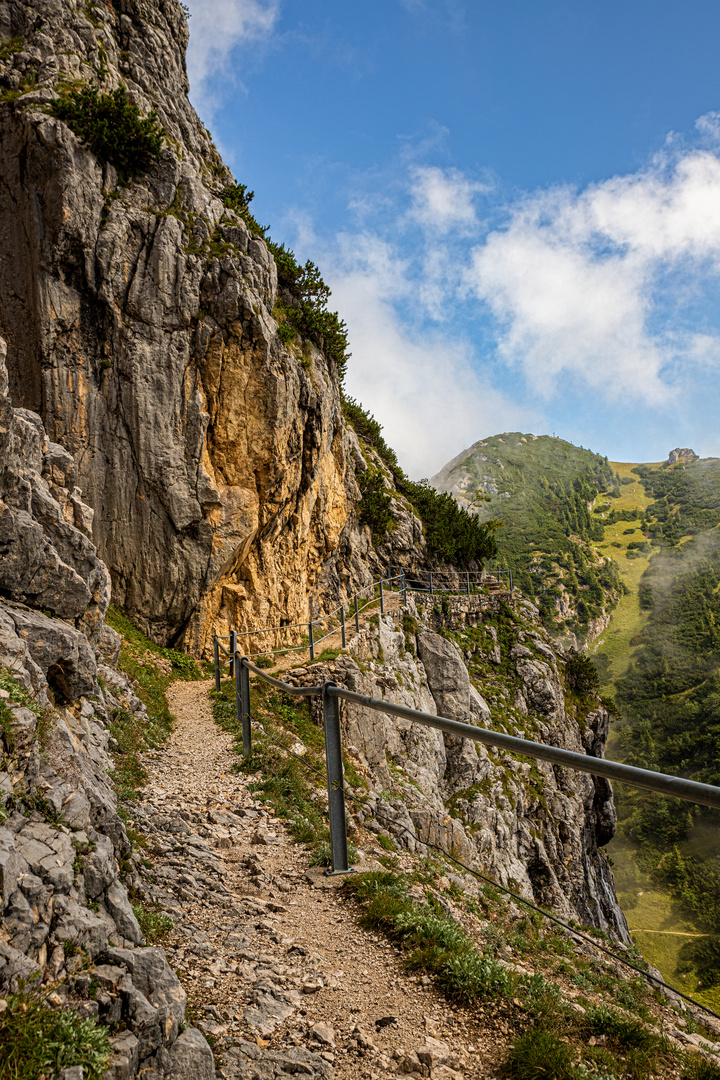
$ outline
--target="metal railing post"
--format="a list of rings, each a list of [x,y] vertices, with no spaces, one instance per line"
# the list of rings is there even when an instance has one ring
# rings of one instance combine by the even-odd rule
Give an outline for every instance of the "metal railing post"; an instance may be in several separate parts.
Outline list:
[[[470,576],[469,571],[466,571],[466,590],[468,597],[470,594]]]
[[[230,654],[229,671],[230,677],[234,677],[235,673],[236,663],[235,655],[237,650],[237,633],[235,630],[231,630],[230,637]]]
[[[354,611],[356,631],[358,634],[360,629],[359,620],[359,611],[358,598],[355,594],[354,601]]]
[[[431,570],[429,574],[430,594],[433,595],[434,593],[433,582],[433,575]]]
[[[512,569],[509,570],[510,584],[510,588],[511,594],[514,590],[513,580],[512,573]]]
[[[403,606],[407,606],[407,585],[406,576],[403,570],[401,581],[402,597],[402,602]]]
[[[214,634],[213,641],[215,676],[215,687],[217,692],[220,692],[221,687],[220,680],[220,668],[219,645],[217,635]]]
[[[235,677],[236,687],[236,707],[238,719],[242,726],[243,740],[243,754],[245,758],[250,757],[252,752],[250,702],[250,688],[249,669],[245,666],[243,657],[239,662],[236,657]]]
[[[314,647],[313,624],[311,620],[308,625],[309,629],[309,641],[310,659],[314,661]]]
[[[381,580],[379,584],[379,588],[380,608],[381,614],[384,614],[384,600],[383,587],[383,583]]]
[[[326,751],[332,869],[325,872],[333,875],[351,873],[348,861],[345,804],[343,789],[343,776],[339,700],[328,693],[329,688],[335,684],[327,681],[323,686],[323,705]]]
[[[345,615],[344,608],[341,607],[340,613],[341,625],[341,638],[342,648],[346,648],[346,632]]]

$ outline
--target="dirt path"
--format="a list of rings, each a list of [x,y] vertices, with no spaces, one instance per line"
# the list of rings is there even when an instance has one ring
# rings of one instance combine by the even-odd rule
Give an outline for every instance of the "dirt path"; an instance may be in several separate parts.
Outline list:
[[[246,1080],[296,1073],[326,1078],[379,1078],[390,1073],[441,1080],[493,1076],[506,1031],[492,1032],[492,1017],[453,1008],[422,978],[407,975],[392,945],[359,927],[352,902],[336,892],[342,879],[330,879],[308,865],[308,853],[290,839],[285,828],[246,788],[252,778],[233,774],[232,738],[214,725],[208,693],[211,682],[177,682],[168,695],[177,723],[168,747],[145,756],[149,777],[136,824],[147,836],[154,883],[148,885],[148,896],[174,917],[176,926],[162,943],[188,994],[190,1017],[214,1042],[222,1076]]]

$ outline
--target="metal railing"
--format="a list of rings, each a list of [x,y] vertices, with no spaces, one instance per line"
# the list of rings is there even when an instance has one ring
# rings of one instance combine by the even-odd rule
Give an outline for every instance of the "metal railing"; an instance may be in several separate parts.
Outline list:
[[[356,693],[329,681],[314,686],[298,687],[274,678],[256,666],[246,657],[237,652],[232,657],[235,682],[237,723],[242,727],[244,756],[249,757],[252,751],[250,692],[250,671],[272,686],[291,696],[322,698],[325,735],[332,868],[328,873],[343,874],[351,872],[348,860],[339,701],[343,700],[375,711],[400,717],[449,734],[471,739],[482,744],[551,763],[714,808],[720,809],[720,788],[675,776],[654,772],[524,739],[416,710],[402,705]],[[220,669],[216,666],[216,686],[220,689]]]
[[[366,608],[377,603],[381,614],[385,614],[385,602],[388,596],[400,594],[405,605],[408,588],[403,571],[372,582],[354,595],[347,611],[344,605],[339,605],[330,611],[307,622],[242,631],[231,631],[229,635],[214,635],[214,659],[216,675],[216,688],[220,689],[217,672],[226,667],[230,667],[230,676],[234,674],[234,656],[239,638],[250,638],[265,635],[276,635],[274,645],[278,643],[277,638],[295,630],[304,639],[298,644],[247,651],[252,656],[269,656],[309,650],[311,660],[315,660],[315,649],[325,640],[340,630],[342,648],[346,647],[348,622],[353,622],[357,633],[360,629],[360,615]],[[220,652],[224,653],[228,659],[220,662]],[[229,649],[223,645],[222,641],[229,641]]]
[[[502,585],[503,581],[507,582],[507,591],[514,592],[512,570],[501,568],[489,568],[479,571],[460,571],[452,569],[438,570],[403,570],[407,584],[407,589],[418,593],[441,594],[476,594],[485,591],[495,583]]]
[[[229,635],[214,635],[214,661],[216,673],[229,666],[231,678],[234,673],[234,656],[239,639],[275,635],[274,646],[242,651],[250,656],[269,656],[309,650],[311,660],[315,660],[315,651],[318,645],[340,630],[342,648],[346,648],[348,623],[353,624],[357,633],[360,629],[359,615],[368,607],[379,602],[380,613],[385,614],[385,602],[389,595],[401,595],[404,607],[408,592],[419,594],[469,595],[482,593],[495,580],[499,582],[504,576],[508,582],[509,592],[513,591],[512,570],[494,569],[490,571],[420,570],[405,570],[401,568],[395,573],[373,582],[354,595],[348,607],[340,605],[323,615],[305,622],[241,631],[232,630]],[[300,643],[277,648],[278,637],[293,631],[303,638]],[[316,633],[323,628],[325,632],[319,638]],[[220,652],[225,653],[226,660],[221,661]],[[216,688],[219,689],[219,674],[216,678]],[[225,648],[224,641],[229,641],[229,648]]]

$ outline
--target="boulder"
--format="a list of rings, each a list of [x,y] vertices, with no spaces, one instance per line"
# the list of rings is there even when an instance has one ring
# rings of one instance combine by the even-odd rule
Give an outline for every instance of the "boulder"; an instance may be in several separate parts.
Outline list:
[[[170,1051],[171,1065],[167,1080],[214,1080],[215,1074],[214,1062],[212,1050],[200,1032],[197,1028],[188,1028],[176,1039]]]

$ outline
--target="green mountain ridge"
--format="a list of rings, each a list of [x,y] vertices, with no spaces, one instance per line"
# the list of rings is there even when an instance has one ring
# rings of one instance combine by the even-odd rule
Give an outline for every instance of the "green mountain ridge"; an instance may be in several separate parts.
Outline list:
[[[607,522],[614,521],[613,502],[621,498],[622,481],[607,458],[556,437],[507,432],[479,441],[450,462],[430,482],[437,490],[453,494],[461,506],[474,510],[481,521],[499,520],[504,524],[497,533],[498,563],[510,568],[521,590],[538,604],[546,622],[560,632],[572,632],[579,638],[596,636],[625,589],[612,555],[599,552]]]

